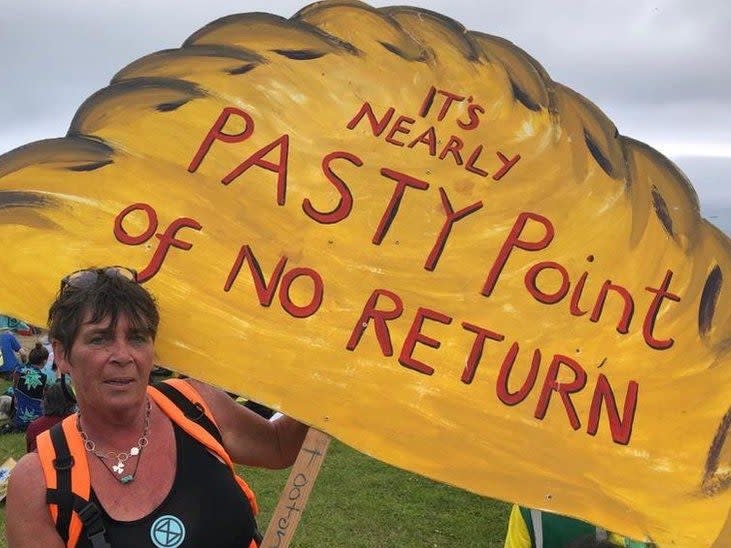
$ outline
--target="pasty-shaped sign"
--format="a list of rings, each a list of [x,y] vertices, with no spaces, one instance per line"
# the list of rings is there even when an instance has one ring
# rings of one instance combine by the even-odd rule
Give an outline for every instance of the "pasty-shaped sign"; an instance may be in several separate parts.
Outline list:
[[[159,300],[163,317],[157,348],[159,362],[273,406],[381,460],[481,494],[579,517],[632,537],[675,546],[709,546],[720,537],[731,506],[729,428],[731,361],[731,241],[701,217],[694,189],[672,163],[651,148],[623,136],[591,102],[551,80],[536,61],[504,39],[472,32],[440,15],[415,8],[374,9],[359,2],[325,2],[306,7],[290,20],[266,14],[235,15],[213,22],[191,36],[182,48],[155,53],[130,64],[80,107],[65,138],[32,143],[0,157],[0,213],[3,271],[0,311],[41,326],[62,274],[91,265],[122,264],[134,267]]]

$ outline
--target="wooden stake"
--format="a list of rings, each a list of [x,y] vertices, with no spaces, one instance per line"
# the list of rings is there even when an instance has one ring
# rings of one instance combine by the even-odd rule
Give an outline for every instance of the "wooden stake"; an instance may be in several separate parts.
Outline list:
[[[330,436],[310,427],[295,462],[262,541],[260,548],[287,548],[299,523],[306,504],[322,465],[331,440]]]

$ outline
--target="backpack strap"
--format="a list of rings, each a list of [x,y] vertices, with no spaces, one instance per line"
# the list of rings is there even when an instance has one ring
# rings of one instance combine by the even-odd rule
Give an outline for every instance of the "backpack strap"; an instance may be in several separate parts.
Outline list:
[[[255,516],[259,511],[255,495],[246,482],[236,474],[232,460],[222,443],[222,436],[210,409],[201,395],[191,384],[182,379],[169,379],[148,387],[148,394],[170,419],[210,451],[221,459],[229,468],[232,474],[249,501]]]
[[[50,504],[58,504],[61,509],[66,505],[70,504],[74,511],[82,522],[85,535],[90,541],[93,548],[111,548],[111,544],[106,540],[106,531],[103,521],[102,514],[97,504],[91,501],[85,500],[73,493],[70,498],[61,493],[60,490],[53,491],[47,490],[47,502]],[[75,546],[72,542],[73,539],[66,540],[67,546]],[[57,531],[61,534],[58,522],[57,524]],[[64,531],[68,532],[68,528]]]
[[[167,398],[173,402],[178,409],[182,411],[186,418],[196,423],[203,428],[215,439],[217,443],[222,445],[223,441],[220,431],[213,417],[212,413],[203,399],[198,392],[188,383],[181,379],[171,379],[171,380],[158,383],[153,386],[167,397]]]
[[[68,542],[68,536],[73,504],[73,494],[71,490],[71,469],[75,461],[71,454],[63,432],[61,424],[56,424],[50,429],[40,434],[37,438],[38,453],[44,475],[46,486],[46,501],[49,505],[51,516],[64,543]]]
[[[46,483],[46,501],[57,531],[67,546],[75,546],[83,529],[94,548],[105,548],[110,546],[106,539],[100,511],[96,504],[90,501],[91,490],[88,463],[83,441],[76,427],[77,415],[73,414],[37,437],[38,454]]]

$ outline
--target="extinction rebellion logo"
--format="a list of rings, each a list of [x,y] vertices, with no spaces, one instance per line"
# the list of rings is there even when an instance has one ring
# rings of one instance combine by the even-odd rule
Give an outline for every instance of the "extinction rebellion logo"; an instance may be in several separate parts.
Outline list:
[[[177,548],[185,540],[185,527],[181,520],[174,516],[170,515],[164,515],[155,520],[151,527],[150,532],[151,539],[154,545],[158,548]]]

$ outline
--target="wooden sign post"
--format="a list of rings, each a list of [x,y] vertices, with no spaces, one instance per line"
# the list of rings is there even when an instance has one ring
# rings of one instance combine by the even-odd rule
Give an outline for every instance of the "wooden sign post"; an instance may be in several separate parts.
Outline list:
[[[325,457],[331,440],[330,436],[310,427],[272,517],[260,548],[286,548],[293,537]]]

